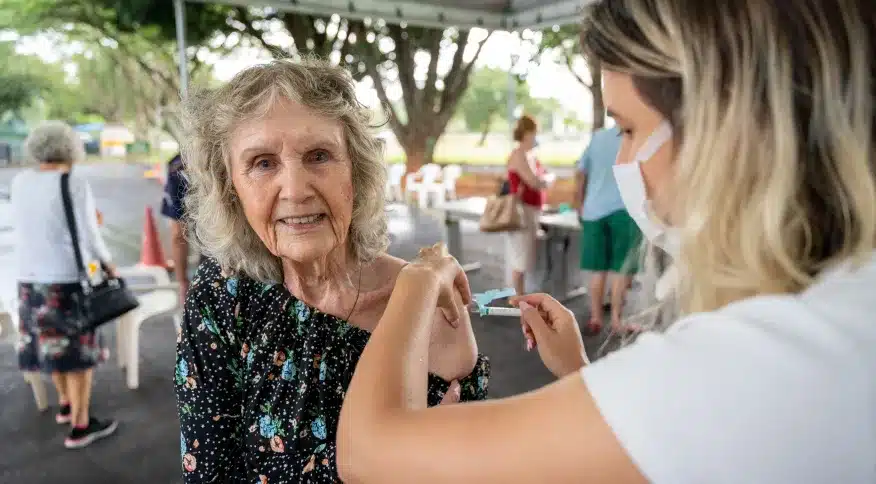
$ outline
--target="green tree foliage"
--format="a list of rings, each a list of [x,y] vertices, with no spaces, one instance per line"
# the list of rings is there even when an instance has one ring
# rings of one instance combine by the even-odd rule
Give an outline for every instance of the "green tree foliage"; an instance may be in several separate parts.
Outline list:
[[[580,30],[577,25],[568,25],[563,27],[547,29],[542,32],[540,48],[547,53],[555,55],[560,62],[566,65],[577,81],[590,91],[593,101],[593,132],[604,127],[605,119],[605,107],[601,88],[602,80],[600,64],[594,60],[586,59],[587,70],[583,73],[576,65],[577,60],[583,58],[579,38]]]
[[[77,96],[68,107],[73,111],[79,108],[89,113],[97,113],[109,120],[132,120],[140,126],[148,123],[148,128],[136,129],[141,134],[161,129],[178,138],[180,133],[178,110],[180,84],[177,65],[177,51],[175,43],[167,37],[173,30],[172,7],[161,1],[162,8],[170,11],[171,26],[144,22],[167,17],[151,8],[140,10],[147,2],[124,0],[3,0],[0,4],[0,29],[13,30],[21,34],[52,33],[60,45],[80,44],[84,52],[64,61],[75,63],[80,71]],[[187,53],[190,77],[196,79],[209,73],[208,66],[198,54],[208,49],[221,54],[237,46],[234,42],[219,42],[218,46],[205,45],[224,25],[230,7],[219,8],[214,5],[194,4],[187,8],[191,13],[189,38],[196,43]]]
[[[0,115],[9,111],[15,112],[19,112],[24,108],[28,107],[37,99],[44,89],[43,80],[35,75],[10,72],[0,72]]]
[[[499,118],[508,121],[508,99],[509,95],[508,82],[509,73],[503,70],[492,68],[480,68],[474,72],[467,90],[460,104],[459,109],[468,130],[481,133],[479,145],[483,145],[494,123]],[[528,86],[515,76],[515,104],[524,107],[524,111],[535,116],[539,115],[539,104],[530,98]]]
[[[222,52],[235,48],[243,42],[253,42],[266,48],[276,57],[318,56],[347,67],[357,79],[370,77],[380,100],[390,114],[388,123],[407,155],[409,169],[413,170],[432,160],[435,145],[445,129],[468,85],[473,66],[486,40],[482,38],[475,39],[471,32],[454,29],[434,29],[387,23],[381,20],[349,20],[337,16],[325,17],[284,12],[273,8],[251,8],[186,2],[187,56],[193,80],[204,66],[198,53],[207,50]],[[69,38],[110,49],[109,55],[121,66],[135,65],[154,86],[162,124],[173,134],[180,79],[176,70],[175,22],[171,3],[142,0],[4,0],[0,6],[0,27],[12,28],[25,34],[48,29],[64,32]],[[390,99],[395,89],[401,90],[401,100]],[[277,39],[292,39],[290,44]]]
[[[277,57],[295,57],[315,55],[347,67],[356,78],[370,77],[380,100],[390,112],[389,124],[407,154],[409,169],[415,169],[422,164],[431,161],[435,144],[443,133],[468,84],[471,72],[485,40],[473,41],[471,32],[454,29],[433,29],[387,23],[381,20],[350,20],[336,16],[326,17],[283,12],[273,8],[251,8],[193,3],[186,4],[187,41],[192,47],[189,54],[190,63],[197,60],[193,53],[219,38],[244,37],[260,44]],[[169,3],[146,0],[3,0],[21,4],[22,11],[45,22],[47,17],[57,21],[84,25],[118,41],[121,52],[134,58],[146,70],[156,75],[158,82],[172,84],[177,76],[157,64],[158,59],[174,55],[166,45],[175,41],[174,12]],[[155,45],[161,55],[145,55],[149,50],[126,48],[126,37],[140,37]],[[390,99],[390,94],[397,85],[401,91],[401,100],[397,103]],[[468,60],[463,56],[468,45],[475,51]],[[28,4],[55,5],[50,9],[40,9]],[[449,67],[439,66],[439,58],[445,56]],[[280,42],[277,38],[292,38],[291,46]]]
[[[369,19],[360,20],[348,19],[335,15],[328,17],[285,12],[269,8],[250,8],[236,7],[228,24],[260,43],[276,57],[316,56],[347,68],[356,79],[370,78],[380,101],[389,112],[388,123],[406,154],[408,169],[413,170],[432,161],[435,145],[443,133],[467,87],[472,70],[486,39],[474,40],[469,30],[424,28]],[[388,96],[394,86],[400,87],[402,99],[396,102]],[[279,37],[292,38],[292,45],[282,45],[275,40]],[[464,55],[467,46],[473,47],[473,56],[466,62]],[[442,57],[449,63],[449,68],[438,69]]]
[[[0,65],[5,66],[0,72],[0,116],[10,113],[19,118],[24,111],[38,103],[42,104],[42,109],[49,111],[60,106],[58,102],[53,103],[55,94],[63,96],[66,92],[63,85],[64,73],[59,66],[46,64],[36,56],[18,54],[15,50],[15,43],[11,41],[0,42]]]

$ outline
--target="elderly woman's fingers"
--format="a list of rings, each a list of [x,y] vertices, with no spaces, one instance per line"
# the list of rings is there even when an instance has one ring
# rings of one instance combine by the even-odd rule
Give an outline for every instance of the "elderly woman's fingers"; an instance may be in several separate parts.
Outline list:
[[[471,303],[473,299],[469,282],[465,271],[455,258],[453,258],[453,264],[455,265],[457,272],[454,281],[454,285],[456,289],[462,297],[463,303],[467,305]]]
[[[453,380],[450,384],[440,404],[451,404],[458,403],[461,399],[461,386],[457,380]]]
[[[447,321],[453,328],[457,328],[459,324],[460,315],[459,310],[452,307],[442,307],[441,310],[442,314]]]

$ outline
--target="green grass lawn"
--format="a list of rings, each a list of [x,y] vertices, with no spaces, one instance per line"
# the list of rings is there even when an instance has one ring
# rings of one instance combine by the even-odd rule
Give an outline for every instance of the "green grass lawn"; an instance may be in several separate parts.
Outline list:
[[[505,135],[492,135],[488,137],[484,145],[479,145],[480,135],[471,133],[449,133],[441,137],[436,147],[434,158],[436,163],[443,164],[476,165],[505,165],[508,155],[515,146]],[[574,166],[587,143],[588,139],[576,140],[562,140],[554,139],[548,136],[542,136],[536,153],[541,162],[548,166],[565,167]],[[393,138],[387,141],[387,161],[391,163],[403,162],[405,158],[403,151]]]
[[[114,156],[87,155],[85,162],[90,164],[105,163],[138,163],[150,166],[157,163],[166,163],[176,154],[169,152],[155,152],[147,154],[134,154],[120,157]]]
[[[479,143],[481,135],[474,133],[446,133],[438,142],[434,156],[435,162],[440,164],[481,165],[500,166],[506,163],[508,155],[514,147],[514,143],[505,135],[497,134],[489,135],[483,146]],[[571,167],[576,163],[588,140],[584,139],[555,139],[546,135],[540,137],[540,144],[536,151],[538,157],[545,165],[557,167]],[[175,153],[165,152],[154,152],[149,154],[133,155],[122,157],[104,157],[89,155],[86,162],[93,163],[133,162],[149,165],[168,162]],[[405,161],[405,154],[393,136],[386,140],[386,158],[388,163],[400,163]]]
[[[482,165],[498,166],[506,164],[508,155],[482,156],[466,155],[460,154],[451,156],[436,154],[434,158],[434,162],[441,165],[452,164],[456,164],[464,166],[469,165],[475,166]],[[578,160],[568,157],[553,157],[539,156],[541,162],[548,166],[563,167],[572,167]],[[387,162],[391,164],[394,163],[402,163],[406,160],[403,153],[387,154]]]

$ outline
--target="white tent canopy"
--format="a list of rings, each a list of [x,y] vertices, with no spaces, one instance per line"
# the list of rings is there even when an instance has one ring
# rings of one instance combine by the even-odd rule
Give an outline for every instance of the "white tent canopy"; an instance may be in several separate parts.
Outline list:
[[[584,0],[187,0],[202,3],[220,3],[233,5],[270,7],[278,10],[318,15],[328,15],[337,14],[347,18],[381,18],[387,21],[432,27],[445,27],[454,26],[462,28],[480,27],[487,29],[515,30],[522,29],[540,29],[554,25],[572,23],[579,20],[581,7],[590,1]]]
[[[248,7],[267,7],[279,10],[314,15],[330,15],[337,14],[347,18],[381,18],[388,22],[429,27],[448,27],[471,28],[478,27],[490,30],[506,30],[541,29],[553,26],[577,22],[580,18],[581,8],[594,0],[174,0],[177,36],[180,50],[180,67],[182,95],[186,95],[188,81],[185,51],[185,26],[183,5],[186,1],[200,3],[218,3]]]

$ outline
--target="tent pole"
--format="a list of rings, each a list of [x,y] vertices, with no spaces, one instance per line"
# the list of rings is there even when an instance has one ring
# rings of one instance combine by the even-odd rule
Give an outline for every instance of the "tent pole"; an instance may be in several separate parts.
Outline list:
[[[188,71],[186,49],[186,28],[184,4],[185,0],[174,0],[174,6],[176,29],[177,41],[179,52],[179,62],[180,94],[183,99],[187,96],[188,88]]]
[[[516,93],[517,83],[514,73],[514,69],[519,60],[520,56],[517,52],[512,51],[510,55],[510,66],[508,71],[507,86],[507,99],[508,119],[513,130],[515,123],[515,112],[517,109]],[[517,32],[513,32],[513,36],[517,37]]]

